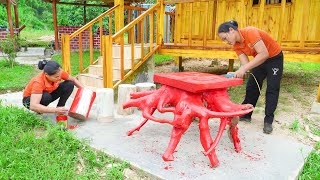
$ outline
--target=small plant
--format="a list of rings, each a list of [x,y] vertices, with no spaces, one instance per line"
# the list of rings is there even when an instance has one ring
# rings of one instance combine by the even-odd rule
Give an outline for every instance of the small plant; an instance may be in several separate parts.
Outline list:
[[[15,60],[15,59],[17,56],[17,52],[20,48],[20,40],[18,36],[11,37],[9,34],[7,37],[8,38],[1,41],[0,42],[0,48],[1,48],[3,53],[7,55],[6,59],[5,57],[6,64],[7,66],[12,68],[16,65],[18,65],[18,64]]]
[[[298,131],[300,127],[298,119],[295,119],[292,123],[290,127],[288,128],[294,131]]]

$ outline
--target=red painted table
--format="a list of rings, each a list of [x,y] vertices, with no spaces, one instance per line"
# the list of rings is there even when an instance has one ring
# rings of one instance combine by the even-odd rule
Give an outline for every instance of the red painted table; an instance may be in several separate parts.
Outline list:
[[[235,104],[230,101],[227,91],[227,87],[243,84],[243,80],[235,78],[229,79],[222,76],[210,74],[194,72],[180,72],[178,73],[154,74],[154,81],[162,84],[162,87],[157,90],[141,92],[131,94],[132,99],[128,102],[123,104],[123,107],[126,108],[135,106],[141,109],[143,117],[146,118],[140,125],[128,132],[129,137],[135,131],[139,131],[142,126],[149,120],[161,123],[171,124],[173,128],[170,141],[167,150],[162,156],[165,161],[171,161],[174,159],[173,155],[174,151],[180,140],[182,135],[189,127],[192,121],[193,117],[198,117],[200,121],[199,126],[201,143],[205,150],[204,154],[208,156],[213,167],[217,166],[219,162],[216,156],[215,149],[227,124],[230,126],[228,135],[233,142],[235,149],[238,153],[241,149],[240,141],[238,137],[237,118],[232,118],[246,114],[253,110],[252,105],[243,105]],[[208,122],[209,118],[220,118],[220,126],[216,137],[213,142],[210,132]],[[155,109],[162,113],[166,112],[170,112],[174,113],[174,120],[160,119],[153,116]]]

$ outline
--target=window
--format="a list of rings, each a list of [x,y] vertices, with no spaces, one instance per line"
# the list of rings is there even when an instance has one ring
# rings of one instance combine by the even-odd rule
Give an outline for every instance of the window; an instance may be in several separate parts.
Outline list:
[[[280,4],[282,0],[266,0],[266,4]],[[253,5],[258,5],[260,1],[261,0],[253,0]],[[288,3],[291,3],[291,0],[285,0],[287,4]]]

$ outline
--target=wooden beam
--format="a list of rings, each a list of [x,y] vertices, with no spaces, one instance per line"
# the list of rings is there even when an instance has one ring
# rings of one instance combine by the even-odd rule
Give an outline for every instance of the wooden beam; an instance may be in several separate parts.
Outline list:
[[[15,37],[14,36],[14,33],[12,20],[11,11],[11,4],[10,0],[6,0],[7,10],[7,17],[9,26],[10,34],[11,38]]]
[[[159,43],[158,45],[162,44],[163,43],[164,33],[164,12],[165,14],[164,1],[162,0],[158,0],[159,3],[160,1],[160,10],[157,11],[160,11],[159,16],[160,17],[156,17],[160,20],[158,20],[159,22],[159,28],[158,26],[159,32],[158,30],[159,34],[157,35],[158,39],[157,43]]]
[[[59,45],[58,41],[59,43],[58,36],[58,27],[57,23],[58,25],[57,19],[57,15],[56,4],[56,0],[53,0],[52,2],[53,18],[54,27],[55,41],[55,50],[58,50],[59,49]]]
[[[86,6],[90,6],[103,7],[111,7],[113,6],[113,2],[110,2],[110,4],[102,4],[104,3],[98,4],[87,4],[86,3]],[[56,4],[71,5],[79,6],[83,6],[85,5],[84,3],[79,3],[65,2],[56,2]],[[56,0],[52,0],[52,4],[53,2],[54,1]]]
[[[259,17],[258,25],[261,30],[262,28],[263,22],[263,18],[265,3],[267,1],[263,0],[260,0],[259,15],[258,19]]]
[[[18,11],[17,4],[15,4],[14,7],[15,21],[15,27],[18,28],[19,28],[19,20]]]

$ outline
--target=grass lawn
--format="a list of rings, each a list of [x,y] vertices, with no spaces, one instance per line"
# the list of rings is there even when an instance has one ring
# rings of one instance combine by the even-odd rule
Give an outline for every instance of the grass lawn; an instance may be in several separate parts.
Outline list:
[[[6,90],[14,91],[18,91],[23,89],[34,75],[36,74],[35,67],[27,65],[21,65],[15,66],[12,68],[6,67],[6,62],[2,60],[0,60],[0,75],[1,79],[0,84],[0,94],[5,93],[8,91]]]
[[[112,158],[108,157],[103,153],[92,149],[84,142],[77,140],[71,132],[61,130],[55,126],[51,125],[49,122],[42,119],[37,115],[15,107],[5,107],[0,104],[0,112],[1,116],[0,121],[0,179],[123,179],[123,169],[129,166],[127,163],[118,161]]]

